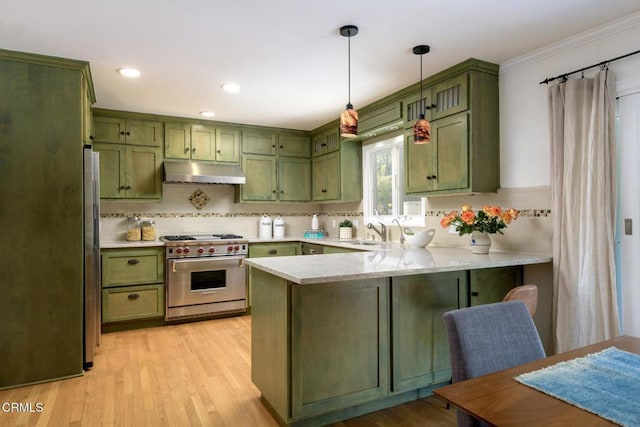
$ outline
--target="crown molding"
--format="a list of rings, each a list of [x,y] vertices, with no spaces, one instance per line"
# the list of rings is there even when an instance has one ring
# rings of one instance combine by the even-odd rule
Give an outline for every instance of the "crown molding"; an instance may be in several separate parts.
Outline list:
[[[533,51],[524,55],[511,59],[500,64],[500,73],[508,72],[512,69],[517,69],[556,55],[579,47],[610,36],[616,33],[640,26],[640,11],[634,13],[570,37],[558,42]]]

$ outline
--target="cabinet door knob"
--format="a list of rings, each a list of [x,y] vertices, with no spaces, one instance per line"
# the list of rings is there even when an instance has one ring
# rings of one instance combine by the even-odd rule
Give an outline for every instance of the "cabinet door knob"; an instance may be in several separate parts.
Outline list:
[[[431,175],[432,180],[433,179],[436,179],[438,177],[435,175]]]
[[[185,154],[189,152],[190,149],[189,148],[185,148],[184,151]]]
[[[126,134],[128,136],[130,136],[130,132],[127,131]]]
[[[472,291],[471,294],[472,296],[477,297],[479,296],[479,292],[477,291]]]
[[[192,152],[195,152],[196,150],[195,146],[193,149],[192,147]]]
[[[325,147],[328,145],[326,143],[322,143],[321,146],[321,147]]]
[[[221,154],[221,150],[217,150],[217,153],[220,154]]]
[[[127,185],[127,186],[123,188],[126,190],[130,190],[131,188],[132,187]]]
[[[125,133],[126,132],[122,131],[121,130],[120,135],[125,135]]]
[[[139,294],[135,293],[131,293],[133,294],[129,294],[128,297],[129,300],[135,300],[139,298],[140,297]]]
[[[90,140],[94,140],[94,136],[92,135],[90,135],[89,138]]]
[[[138,259],[130,259],[126,262],[130,265],[135,265],[140,263],[140,260]]]
[[[283,145],[280,145],[279,148],[282,149],[283,149]]]
[[[325,189],[323,189],[322,192],[325,193],[328,191]]]
[[[427,175],[426,178],[426,180],[431,180],[432,179],[430,175]]]
[[[277,253],[277,250],[275,249],[271,249],[267,252],[272,255]]]
[[[436,106],[435,104],[431,104],[427,106],[425,106],[425,110],[429,110],[437,107]]]

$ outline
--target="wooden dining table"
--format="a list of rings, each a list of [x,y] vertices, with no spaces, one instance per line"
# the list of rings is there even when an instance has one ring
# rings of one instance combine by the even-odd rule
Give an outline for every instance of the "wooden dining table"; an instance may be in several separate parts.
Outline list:
[[[640,338],[628,336],[620,336],[615,338],[559,354],[504,370],[456,383],[434,390],[434,394],[472,415],[490,424],[498,426],[610,426],[615,424],[603,418],[520,383],[513,378],[519,375],[603,350],[612,346],[633,353],[640,354]]]

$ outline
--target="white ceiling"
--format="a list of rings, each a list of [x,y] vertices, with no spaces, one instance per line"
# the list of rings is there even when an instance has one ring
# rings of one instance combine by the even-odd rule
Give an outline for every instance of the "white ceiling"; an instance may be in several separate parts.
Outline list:
[[[351,39],[351,100],[356,109],[418,81],[420,74],[419,57],[412,54],[412,46],[428,43],[432,51],[423,58],[425,77],[472,56],[498,64],[640,10],[639,0],[556,0],[549,2],[534,0],[349,0],[3,0],[0,15],[0,48],[90,61],[97,98],[95,107],[197,118],[200,111],[211,110],[217,114],[213,120],[310,130],[338,117],[348,100],[347,56],[348,40],[339,35],[339,27],[348,24],[358,25],[360,33]],[[135,80],[124,79],[115,70],[125,65],[141,69],[142,76]],[[239,94],[228,94],[219,89],[223,82],[234,82],[242,86]]]

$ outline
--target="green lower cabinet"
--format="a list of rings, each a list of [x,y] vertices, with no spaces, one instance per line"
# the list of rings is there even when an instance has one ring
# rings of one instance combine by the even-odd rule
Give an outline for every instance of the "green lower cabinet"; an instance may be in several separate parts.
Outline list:
[[[249,258],[262,257],[285,256],[300,255],[300,244],[297,242],[270,242],[268,243],[253,243],[249,244]]]
[[[164,298],[164,284],[154,284],[156,285],[128,286],[102,289],[102,322],[106,323],[159,317],[163,317],[165,305]]]
[[[164,317],[165,305],[164,264],[164,247],[149,247],[148,248],[124,249],[105,249],[101,250],[102,312],[102,324]]]
[[[333,246],[325,245],[323,251],[324,254],[341,253],[356,252],[360,252],[360,250]]]
[[[492,303],[502,301],[505,295],[514,287],[523,284],[523,266],[514,266],[512,267],[502,267],[474,270],[469,271],[469,305],[473,306]]]
[[[291,373],[291,410],[293,418],[317,415],[378,399],[388,394],[388,358],[389,354],[388,331],[388,293],[387,278],[297,286],[292,286]]]
[[[392,362],[392,393],[413,390],[448,381],[451,375],[447,336],[444,326],[443,317],[444,312],[466,306],[467,298],[466,271],[451,272],[397,277],[391,278],[391,310]]]

